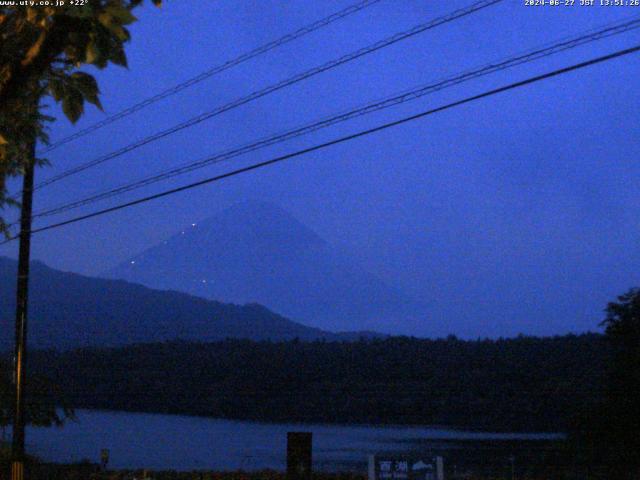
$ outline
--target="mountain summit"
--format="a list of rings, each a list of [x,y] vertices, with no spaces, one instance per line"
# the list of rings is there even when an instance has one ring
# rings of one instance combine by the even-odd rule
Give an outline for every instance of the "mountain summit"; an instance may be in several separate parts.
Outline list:
[[[336,251],[316,233],[277,205],[261,202],[246,202],[235,205],[200,223],[193,223],[175,235],[106,272],[105,276],[142,284],[155,289],[175,290],[210,299],[243,304],[254,302],[259,303],[287,317],[315,327],[337,331],[370,329],[392,331],[394,325],[416,311],[415,305],[401,294]]]

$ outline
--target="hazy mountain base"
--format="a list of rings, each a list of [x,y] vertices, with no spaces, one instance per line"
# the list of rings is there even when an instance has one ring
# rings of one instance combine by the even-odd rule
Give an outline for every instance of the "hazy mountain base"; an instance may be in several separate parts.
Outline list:
[[[600,395],[607,349],[603,337],[595,334],[576,336],[469,341],[449,340],[423,340],[398,337],[389,339],[354,342],[291,342],[281,343],[238,341],[207,343],[174,342],[109,349],[83,349],[64,353],[34,352],[31,358],[32,374],[49,377],[65,394],[75,407],[208,416],[259,421],[445,425],[493,431],[564,431],[580,408],[596,401]]]

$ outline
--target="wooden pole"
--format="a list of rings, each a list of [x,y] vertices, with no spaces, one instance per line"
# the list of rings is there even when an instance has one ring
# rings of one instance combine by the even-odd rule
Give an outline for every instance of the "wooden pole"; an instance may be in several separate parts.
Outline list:
[[[18,271],[16,296],[17,294],[15,329],[15,345],[14,368],[15,393],[14,416],[12,435],[12,457],[11,480],[24,480],[25,442],[25,402],[27,346],[27,319],[30,249],[34,176],[35,160],[35,135],[29,146],[28,153],[30,157],[25,163],[25,170],[23,180],[22,202],[20,226]]]

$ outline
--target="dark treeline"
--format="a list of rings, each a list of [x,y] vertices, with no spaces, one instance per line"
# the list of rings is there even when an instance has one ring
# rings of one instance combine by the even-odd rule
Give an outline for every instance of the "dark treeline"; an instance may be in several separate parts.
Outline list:
[[[578,407],[599,401],[605,367],[607,347],[603,336],[593,334],[547,338],[518,337],[513,339],[462,341],[457,339],[427,340],[400,337],[356,342],[257,342],[238,340],[210,343],[169,342],[108,349],[84,349],[67,352],[34,352],[30,360],[34,375],[48,377],[75,407],[196,415],[267,421],[292,421],[387,424],[436,424],[488,430],[561,431],[567,428]]]

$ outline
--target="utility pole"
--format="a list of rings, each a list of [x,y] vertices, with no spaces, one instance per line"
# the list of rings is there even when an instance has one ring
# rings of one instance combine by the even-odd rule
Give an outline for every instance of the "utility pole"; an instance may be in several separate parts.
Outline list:
[[[16,308],[14,370],[15,393],[14,416],[12,435],[12,451],[11,480],[24,480],[25,446],[25,404],[27,337],[27,316],[30,252],[33,195],[35,160],[35,127],[27,149],[23,184],[19,242],[19,253],[17,287],[16,293],[17,297]]]

